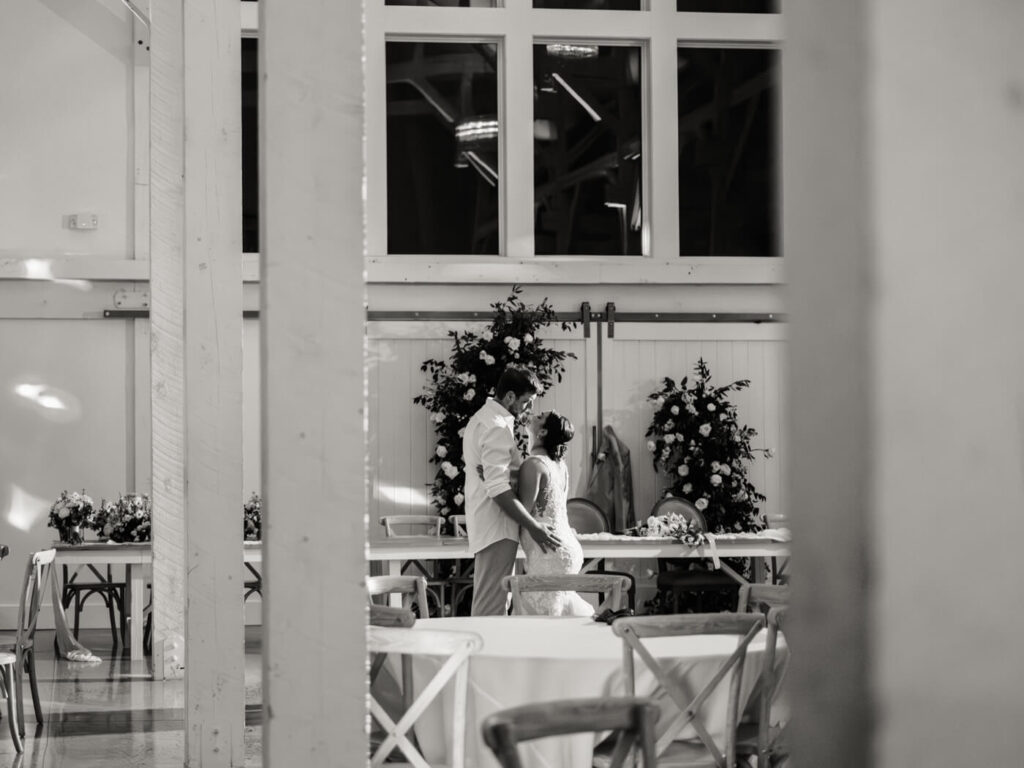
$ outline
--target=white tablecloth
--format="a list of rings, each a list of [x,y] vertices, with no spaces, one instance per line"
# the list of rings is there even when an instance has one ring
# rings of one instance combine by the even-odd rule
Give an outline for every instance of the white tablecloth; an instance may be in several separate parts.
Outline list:
[[[491,713],[509,707],[564,698],[622,696],[622,642],[607,625],[587,618],[510,617],[453,617],[418,621],[414,628],[465,630],[478,633],[484,640],[482,651],[471,658],[467,707],[466,766],[500,768],[483,741],[480,728],[482,720]],[[722,635],[650,639],[645,642],[658,659],[672,659],[671,668],[693,695],[713,675],[719,664],[735,650],[737,638]],[[543,739],[523,744],[520,749],[526,768],[590,768],[595,737],[589,733],[575,736]],[[449,685],[439,704],[435,702],[419,720],[415,733],[429,762],[448,760],[452,693]],[[743,702],[749,697],[761,669],[764,646],[763,631],[750,645],[744,670]],[[705,720],[713,734],[723,731],[727,686],[723,686],[708,700],[704,711],[718,714]],[[419,692],[439,667],[442,659],[418,657],[414,663],[414,685]],[[637,695],[651,695],[655,687],[653,677],[637,658]],[[667,700],[658,733],[668,725],[675,706]]]

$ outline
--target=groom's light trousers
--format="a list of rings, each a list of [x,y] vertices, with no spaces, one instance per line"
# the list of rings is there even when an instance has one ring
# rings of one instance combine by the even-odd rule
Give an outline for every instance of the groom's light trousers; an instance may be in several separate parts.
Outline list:
[[[513,574],[519,542],[508,539],[502,539],[486,547],[475,554],[473,597],[471,612],[472,616],[507,615],[508,593],[501,583],[503,578]]]

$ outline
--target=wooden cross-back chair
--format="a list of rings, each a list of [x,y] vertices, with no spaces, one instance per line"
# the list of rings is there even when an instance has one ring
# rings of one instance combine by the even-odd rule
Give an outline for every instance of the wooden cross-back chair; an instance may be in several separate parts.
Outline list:
[[[656,582],[659,592],[670,595],[674,613],[679,611],[679,599],[686,591],[696,594],[698,612],[704,608],[703,592],[715,592],[736,593],[739,586],[738,582],[722,570],[710,569],[700,562],[690,559],[662,559],[658,559],[659,571]],[[693,523],[703,532],[708,532],[706,519],[693,503],[683,498],[669,496],[656,503],[651,512],[652,516],[676,514]]]
[[[788,606],[790,599],[790,586],[781,584],[745,584],[740,587],[737,604],[737,612],[761,611],[766,613],[770,608]]]
[[[415,605],[421,618],[426,618],[428,614],[428,604],[427,581],[425,577],[412,575],[400,576],[375,576],[367,577],[366,581],[369,603],[374,604],[373,598],[384,595],[402,594],[402,607],[411,610]]]
[[[485,719],[482,726],[484,740],[503,768],[524,768],[518,753],[518,743],[535,739],[576,733],[613,731],[614,744],[607,768],[619,768],[624,765],[632,749],[636,748],[642,758],[642,768],[656,768],[655,743],[655,727],[660,711],[657,703],[649,699],[625,697],[610,698],[569,699],[522,706],[496,712]]]
[[[18,730],[21,736],[25,735],[25,725],[24,706],[21,694],[24,674],[28,673],[36,722],[43,723],[43,715],[39,695],[35,659],[35,648],[34,643],[38,617],[42,599],[42,588],[50,574],[50,570],[55,560],[56,550],[51,549],[34,552],[28,559],[19,600],[17,628],[14,635],[0,635],[0,651],[13,652],[16,658],[14,670],[14,685],[17,707]]]
[[[567,514],[570,526],[578,533],[584,534],[609,532],[608,522],[602,510],[593,502],[588,499],[580,497],[575,497],[567,500]],[[598,558],[599,562],[595,572],[625,576],[630,581],[627,593],[628,609],[635,609],[635,579],[630,573],[616,571],[607,571],[604,567],[604,558]]]
[[[502,586],[512,592],[513,610],[514,615],[523,615],[523,604],[521,598],[522,592],[542,592],[571,591],[603,595],[603,599],[595,610],[595,614],[608,610],[615,611],[623,609],[626,605],[626,596],[629,586],[629,578],[623,575],[611,574],[561,574],[557,575],[517,575],[503,577]]]
[[[468,682],[468,658],[482,648],[482,640],[478,634],[467,632],[381,627],[371,625],[368,629],[367,643],[369,652],[378,654],[395,653],[411,656],[423,655],[445,657],[441,667],[413,700],[397,722],[392,719],[371,692],[370,703],[371,714],[385,730],[386,736],[371,756],[371,768],[382,765],[396,746],[413,765],[423,768],[429,765],[410,738],[412,726],[452,679],[454,687],[454,699],[452,718],[450,768],[464,768],[465,752],[466,710]]]
[[[429,537],[441,539],[445,518],[438,515],[388,515],[379,518],[388,538],[418,538]],[[419,560],[410,560],[406,565],[410,566],[427,580],[427,590],[436,607],[436,616],[443,616],[446,602],[447,584],[446,579],[438,577],[427,564]],[[420,612],[421,618],[427,618],[429,614],[428,606],[423,606]]]
[[[658,737],[656,748],[659,766],[695,768],[734,768],[736,761],[736,742],[743,668],[749,643],[765,625],[765,618],[759,614],[739,614],[717,613],[626,617],[616,620],[612,626],[613,632],[623,640],[623,671],[626,695],[635,695],[635,674],[634,657],[638,656],[682,715]],[[693,635],[733,635],[737,637],[736,649],[720,663],[715,673],[696,694],[691,696],[684,687],[647,648],[643,640],[650,638]],[[728,680],[728,693],[723,744],[719,745],[706,727],[701,711],[706,699]],[[685,726],[691,726],[699,737],[695,740],[674,741]]]
[[[23,746],[19,729],[18,711],[20,706],[21,688],[15,684],[15,670],[18,660],[17,655],[10,651],[1,651],[0,656],[0,685],[7,700],[8,718],[8,724],[14,746],[18,754],[23,753]],[[8,545],[0,545],[0,560],[8,556],[9,550]]]
[[[758,697],[758,716],[756,724],[740,727],[737,746],[737,754],[756,756],[758,768],[775,766],[788,759],[789,753],[786,736],[787,722],[781,719],[776,705],[786,667],[776,665],[779,633],[783,631],[788,608],[783,605],[770,608],[767,615],[767,628],[764,661]]]

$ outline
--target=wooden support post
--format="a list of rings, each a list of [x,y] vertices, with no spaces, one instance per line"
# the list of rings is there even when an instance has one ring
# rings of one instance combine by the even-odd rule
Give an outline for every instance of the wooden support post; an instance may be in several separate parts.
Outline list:
[[[264,765],[274,768],[308,765],[362,765],[366,759],[365,549],[366,531],[365,470],[364,271],[362,3],[331,0],[260,2],[261,332],[264,523],[264,644],[263,649]]]

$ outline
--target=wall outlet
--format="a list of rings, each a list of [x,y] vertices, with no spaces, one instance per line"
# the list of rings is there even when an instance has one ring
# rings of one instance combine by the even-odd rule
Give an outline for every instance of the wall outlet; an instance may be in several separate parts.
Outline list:
[[[98,215],[89,213],[79,213],[77,214],[71,214],[67,216],[67,228],[74,230],[94,230],[98,228]]]

